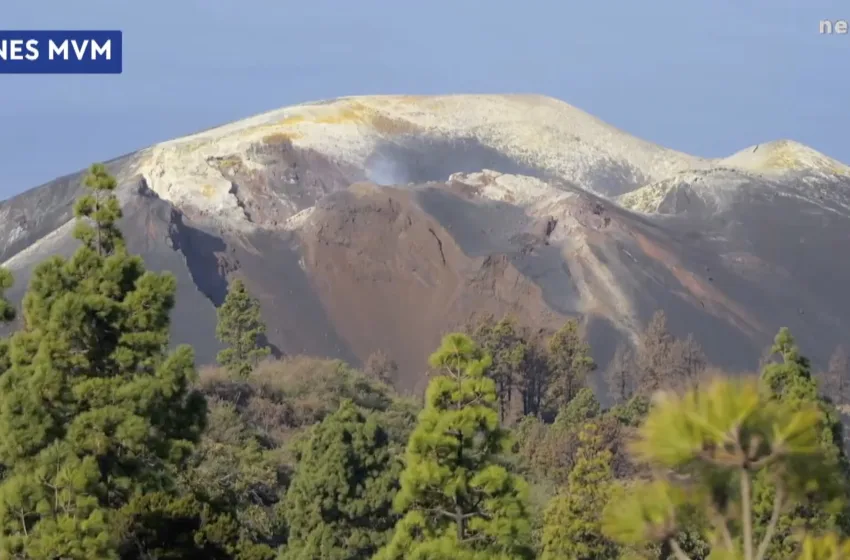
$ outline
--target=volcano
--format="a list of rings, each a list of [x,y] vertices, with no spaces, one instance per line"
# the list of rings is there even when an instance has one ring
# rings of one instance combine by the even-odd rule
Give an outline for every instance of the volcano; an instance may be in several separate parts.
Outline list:
[[[559,100],[535,95],[354,96],[288,107],[161,144],[109,161],[124,210],[123,229],[131,250],[142,255],[150,269],[172,271],[179,283],[172,328],[173,342],[193,344],[199,363],[211,362],[219,348],[215,335],[215,309],[223,302],[229,280],[239,275],[261,303],[269,341],[277,353],[335,357],[360,365],[371,352],[383,350],[400,364],[399,386],[412,391],[423,387],[426,356],[437,346],[441,334],[467,320],[472,313],[514,314],[521,322],[549,329],[574,316],[583,323],[598,363],[605,365],[619,341],[632,341],[654,310],[664,309],[674,334],[694,333],[712,363],[735,370],[752,369],[777,329],[787,325],[816,366],[824,364],[835,345],[850,340],[850,167],[788,139],[755,145],[720,160],[696,157],[643,141]],[[82,190],[80,172],[53,181],[0,203],[0,262],[17,277],[10,297],[20,302],[33,266],[49,256],[74,251],[72,205]]]

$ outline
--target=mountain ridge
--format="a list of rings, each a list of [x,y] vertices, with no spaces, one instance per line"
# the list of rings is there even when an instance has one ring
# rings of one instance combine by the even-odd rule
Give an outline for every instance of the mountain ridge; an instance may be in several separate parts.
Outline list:
[[[550,329],[569,316],[580,316],[603,365],[617,340],[631,340],[652,311],[664,307],[674,330],[698,334],[710,357],[734,368],[750,367],[778,326],[790,326],[821,362],[834,344],[849,337],[850,305],[841,299],[841,282],[850,282],[850,268],[833,257],[850,238],[850,167],[801,144],[785,139],[749,147],[724,158],[702,158],[658,146],[630,135],[564,102],[537,95],[451,95],[447,96],[356,96],[286,107],[146,148],[108,162],[119,181],[119,197],[135,218],[126,220],[130,245],[175,274],[193,305],[178,311],[210,317],[234,273],[242,276],[262,301],[272,343],[284,353],[313,353],[362,362],[371,351],[388,350],[407,370],[401,385],[417,387],[424,357],[443,331],[462,322],[473,310],[519,314],[525,322]],[[71,174],[0,203],[0,261],[20,278],[11,295],[19,298],[34,262],[74,246],[68,232],[73,200],[80,193],[80,174]],[[209,326],[185,323],[175,329],[175,341],[193,340],[202,362],[211,360],[218,345]]]

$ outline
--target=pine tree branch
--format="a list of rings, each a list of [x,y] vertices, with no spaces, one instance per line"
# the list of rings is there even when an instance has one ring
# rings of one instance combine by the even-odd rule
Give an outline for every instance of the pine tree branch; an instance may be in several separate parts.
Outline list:
[[[22,508],[19,508],[19,517],[23,528],[24,536],[28,538],[28,530],[26,522],[26,518]]]
[[[427,511],[455,520],[459,519],[464,520],[470,519],[476,517],[480,517],[486,520],[491,520],[490,516],[478,510],[463,514],[458,515],[456,512],[451,512],[441,508],[428,508]]]
[[[477,535],[464,538],[459,542],[466,544],[482,541],[490,539],[489,535],[483,534],[477,534]]]
[[[773,509],[771,517],[763,538],[759,546],[756,556],[756,560],[764,560],[768,547],[777,527],[782,508],[785,504],[785,493],[782,485],[778,484],[776,488],[776,494],[774,500]]]
[[[754,560],[753,553],[753,526],[752,515],[751,492],[751,482],[750,473],[746,468],[742,468],[740,485],[741,490],[743,526],[744,556],[745,560]]]
[[[723,536],[724,542],[729,550],[733,550],[734,546],[727,520],[726,517],[722,518],[721,529]]]
[[[718,511],[712,507],[711,515],[714,519],[713,520],[719,529],[724,543],[728,550],[734,550],[734,546],[729,527],[727,517],[723,515]]]
[[[778,458],[781,452],[781,448],[778,448],[770,453],[769,455],[765,456],[760,459],[753,461],[749,463],[749,470],[754,471],[759,470],[765,467],[769,463]]]
[[[677,560],[692,560],[682,549],[675,538],[671,538],[668,542]]]

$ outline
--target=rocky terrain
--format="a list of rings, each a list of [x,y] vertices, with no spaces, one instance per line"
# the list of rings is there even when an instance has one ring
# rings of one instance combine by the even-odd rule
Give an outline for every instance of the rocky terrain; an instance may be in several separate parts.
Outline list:
[[[289,107],[162,144],[108,162],[119,181],[130,248],[144,256],[150,268],[173,271],[180,284],[172,338],[195,345],[200,363],[211,361],[218,348],[214,335],[216,306],[222,302],[229,277],[241,275],[262,304],[270,341],[278,352],[336,356],[358,364],[374,350],[384,350],[400,362],[403,388],[420,388],[425,359],[445,330],[465,321],[472,311],[511,312],[527,323],[553,327],[570,315],[582,318],[598,360],[604,365],[618,340],[631,340],[654,310],[664,308],[676,333],[694,333],[713,362],[732,369],[752,368],[778,327],[789,326],[807,353],[820,365],[839,342],[850,342],[850,168],[799,144],[784,140],[750,147],[722,160],[694,157],[640,140],[558,100],[528,95],[353,97]],[[33,265],[53,253],[68,254],[76,246],[70,235],[73,199],[80,193],[81,173],[59,178],[0,204],[0,263],[14,271],[18,283],[11,295],[20,299]]]

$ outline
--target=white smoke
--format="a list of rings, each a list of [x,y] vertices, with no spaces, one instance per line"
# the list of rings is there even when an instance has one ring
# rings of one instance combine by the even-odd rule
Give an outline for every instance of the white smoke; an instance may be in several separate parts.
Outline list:
[[[406,171],[402,165],[396,160],[382,155],[377,155],[371,161],[367,163],[366,173],[368,180],[382,186],[405,185],[409,182]]]

